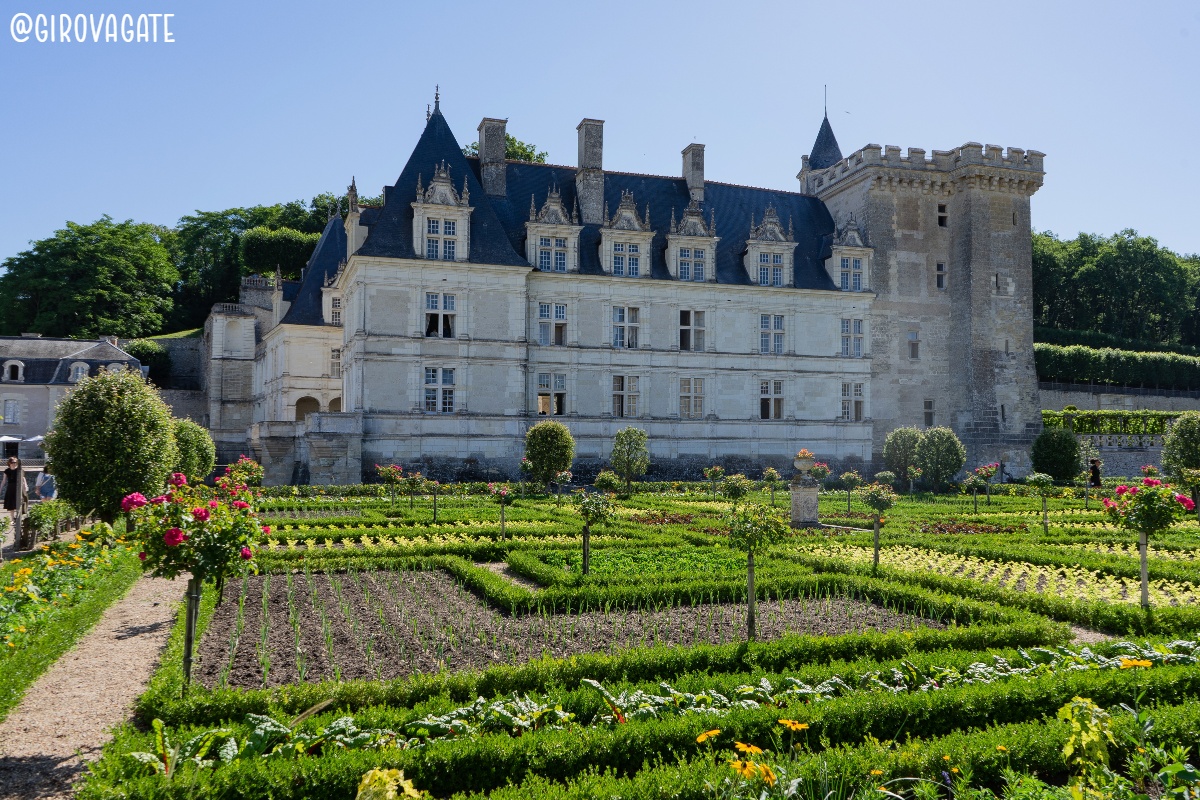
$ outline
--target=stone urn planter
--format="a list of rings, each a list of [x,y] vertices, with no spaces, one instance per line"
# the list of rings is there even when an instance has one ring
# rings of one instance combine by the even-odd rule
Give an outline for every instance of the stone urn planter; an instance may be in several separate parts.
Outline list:
[[[815,457],[802,458],[800,457],[795,457],[793,461],[793,466],[799,471],[806,473],[815,466]]]
[[[798,474],[794,476],[790,484],[791,500],[791,527],[796,528],[814,527],[818,525],[818,482],[808,474],[815,464],[815,456],[805,455],[796,455],[793,460],[793,464]]]

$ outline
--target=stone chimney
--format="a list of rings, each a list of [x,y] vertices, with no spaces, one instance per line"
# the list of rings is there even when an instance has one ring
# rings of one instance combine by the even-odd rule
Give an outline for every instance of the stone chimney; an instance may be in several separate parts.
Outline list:
[[[502,197],[506,195],[506,120],[489,118],[484,118],[478,126],[478,142],[482,184],[486,195]]]
[[[689,145],[682,151],[683,161],[683,175],[692,201],[700,204],[704,201],[704,144],[693,143]]]
[[[580,210],[581,220],[584,224],[603,224],[604,192],[604,174],[602,165],[603,149],[603,121],[585,118],[577,127],[578,137],[578,157],[576,179],[576,192]]]

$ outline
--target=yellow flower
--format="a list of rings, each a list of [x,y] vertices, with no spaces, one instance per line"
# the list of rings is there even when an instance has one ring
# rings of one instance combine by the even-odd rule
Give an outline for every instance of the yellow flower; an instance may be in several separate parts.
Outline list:
[[[709,739],[717,736],[721,732],[720,729],[711,729],[713,730],[705,731],[696,738],[697,743],[703,743]]]
[[[769,766],[765,764],[759,764],[757,766],[760,777],[770,786],[774,786],[777,781],[777,776]]]
[[[950,757],[949,755],[945,755],[942,757],[944,761],[950,761]]]
[[[881,776],[883,773],[883,771],[879,769],[874,769],[869,772],[873,776]]]
[[[1152,666],[1152,662],[1144,659],[1140,659],[1122,658],[1120,667],[1122,670],[1141,667],[1148,668]]]
[[[959,769],[955,767],[952,767],[951,770],[952,773],[957,774],[959,773]]]
[[[25,633],[26,631],[26,627],[24,626],[20,626],[16,629],[21,633]]]
[[[737,760],[729,761],[729,766],[736,772],[746,778],[753,778],[756,773],[756,768],[753,762]]]
[[[799,732],[809,729],[809,723],[803,723],[788,719],[780,719],[779,723],[790,731],[795,732]]]
[[[1002,745],[998,745],[996,748],[998,752],[1007,752],[1007,748],[1006,747]]]
[[[763,750],[757,746],[740,742],[735,742],[735,748],[741,752],[753,755],[762,754]]]

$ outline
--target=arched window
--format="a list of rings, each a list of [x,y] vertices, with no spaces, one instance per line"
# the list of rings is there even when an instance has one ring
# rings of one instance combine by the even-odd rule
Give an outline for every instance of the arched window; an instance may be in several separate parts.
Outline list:
[[[121,362],[115,362],[107,365],[107,370],[111,372],[118,372],[122,371],[126,368],[126,364]]]
[[[341,412],[342,408],[341,398],[337,397],[330,401],[328,410],[332,413],[336,413]]]
[[[24,382],[24,377],[23,371],[24,365],[22,361],[15,360],[4,361],[2,378],[4,382]]]
[[[89,367],[86,363],[80,362],[76,362],[71,365],[69,380],[71,383],[75,383],[89,375]]]
[[[295,406],[295,420],[298,422],[304,420],[307,415],[320,412],[320,405],[318,400],[308,395],[297,400]]]

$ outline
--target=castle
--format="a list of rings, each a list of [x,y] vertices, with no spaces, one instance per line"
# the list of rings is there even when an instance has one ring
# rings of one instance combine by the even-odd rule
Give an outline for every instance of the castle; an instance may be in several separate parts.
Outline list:
[[[649,433],[653,475],[696,478],[701,466],[719,461],[739,470],[785,465],[802,445],[841,468],[878,466],[885,435],[896,426],[950,425],[968,447],[968,464],[1001,459],[1016,475],[1027,469],[1029,444],[1042,425],[1033,356],[1030,197],[1043,183],[1043,153],[972,143],[944,152],[869,145],[843,158],[827,117],[790,193],[705,180],[703,144],[683,148],[682,174],[673,178],[605,170],[602,120],[584,119],[578,126],[578,161],[574,167],[505,160],[506,120],[486,118],[478,125],[478,157],[465,157],[438,104],[381,208],[361,206],[352,181],[347,217],[332,216],[300,281],[246,278],[239,303],[216,305],[204,328],[206,421],[225,459],[249,451],[264,462],[269,482],[357,483],[379,462],[409,463],[437,476],[460,479],[515,475],[527,428],[546,416],[564,421],[577,440],[577,462],[585,473],[604,462],[616,430],[633,425]]]

